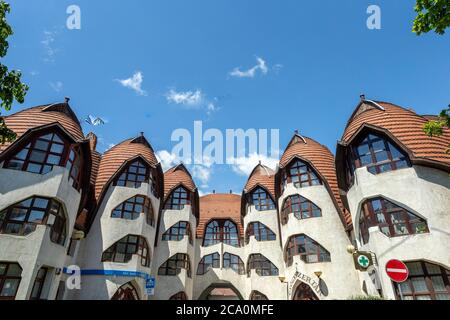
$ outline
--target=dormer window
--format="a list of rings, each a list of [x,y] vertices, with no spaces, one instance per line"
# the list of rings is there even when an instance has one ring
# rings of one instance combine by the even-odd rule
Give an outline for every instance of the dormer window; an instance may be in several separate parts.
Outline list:
[[[366,136],[358,143],[354,145],[352,149],[353,153],[353,161],[355,168],[366,167],[369,172],[373,174],[378,174],[407,167],[411,167],[407,155],[403,153],[403,152],[387,139],[373,133],[371,133]]]
[[[115,185],[118,186],[134,188],[139,188],[142,183],[148,183],[150,178],[150,170],[147,165],[140,160],[136,160],[131,163],[125,167],[123,171],[116,180]]]
[[[288,183],[293,183],[296,188],[300,188],[318,185],[321,185],[322,183],[318,176],[312,167],[308,164],[304,162],[299,160],[295,160],[286,170],[288,171],[283,174],[283,190]]]
[[[255,210],[262,211],[275,210],[275,205],[271,197],[263,188],[259,187],[251,193],[250,198],[250,203],[255,206]]]
[[[49,133],[47,134],[41,135],[34,138],[21,150],[14,155],[11,159],[7,160],[4,166],[6,168],[30,172],[40,174],[45,174],[49,172],[53,169],[53,166],[62,166],[64,162],[64,155],[67,144],[57,133]]]
[[[183,209],[185,205],[190,205],[190,194],[184,187],[180,186],[180,187],[176,188],[170,195],[165,204],[164,210],[181,210]]]

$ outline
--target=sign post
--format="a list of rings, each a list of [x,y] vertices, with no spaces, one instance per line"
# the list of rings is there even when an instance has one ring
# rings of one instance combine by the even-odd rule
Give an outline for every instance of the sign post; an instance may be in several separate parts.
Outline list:
[[[152,296],[150,295],[154,295],[155,282],[155,278],[153,277],[149,277],[145,279],[145,287],[147,295]]]
[[[391,280],[399,284],[404,282],[407,280],[409,275],[409,271],[407,267],[402,261],[394,259],[387,261],[385,269],[388,276]],[[401,300],[403,300],[403,295],[402,290],[400,285],[398,285],[399,292]]]
[[[356,251],[353,255],[354,262],[355,266],[356,269],[362,271],[367,271],[368,268],[373,265],[373,261],[371,252],[360,251]]]

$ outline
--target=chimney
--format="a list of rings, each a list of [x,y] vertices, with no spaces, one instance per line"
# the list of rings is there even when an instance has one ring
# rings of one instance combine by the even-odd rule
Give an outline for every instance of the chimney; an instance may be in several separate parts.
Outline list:
[[[231,188],[229,193],[232,194],[232,191]]]
[[[140,132],[140,137],[144,137],[144,132]]]
[[[90,149],[91,151],[96,150],[97,142],[97,137],[93,132],[89,132],[86,137],[89,141]]]
[[[360,97],[361,101],[365,101],[366,99],[365,94],[364,93],[360,95]]]
[[[217,191],[213,190],[213,194],[217,193],[215,192]]]

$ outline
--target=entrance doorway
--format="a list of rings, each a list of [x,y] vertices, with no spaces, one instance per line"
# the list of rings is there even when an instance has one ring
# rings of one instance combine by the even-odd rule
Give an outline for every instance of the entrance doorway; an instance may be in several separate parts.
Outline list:
[[[300,283],[297,287],[293,296],[293,300],[319,300],[319,299],[313,291],[308,285],[304,283]]]

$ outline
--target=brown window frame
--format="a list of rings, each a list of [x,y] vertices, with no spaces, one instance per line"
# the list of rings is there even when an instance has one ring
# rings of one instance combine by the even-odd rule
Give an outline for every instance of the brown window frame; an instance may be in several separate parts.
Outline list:
[[[382,197],[376,197],[374,198],[368,199],[363,203],[358,221],[359,223],[359,238],[365,245],[369,240],[370,236],[368,228],[378,226],[380,231],[389,238],[420,234],[429,233],[429,228],[426,220],[422,218],[402,207]],[[379,201],[381,206],[381,213],[385,223],[381,223],[378,219],[374,207],[374,203]],[[392,223],[392,214],[396,214],[401,212],[404,222]],[[397,234],[394,226],[404,224],[408,233]],[[415,224],[420,225],[424,225],[425,227],[423,232],[418,232],[414,231],[413,226]],[[388,235],[385,231],[388,227],[389,233]],[[411,216],[415,216],[415,220],[411,219]]]
[[[276,239],[276,234],[268,227],[264,224],[258,221],[255,221],[248,223],[246,231],[246,244],[248,244],[251,236],[255,237],[256,241],[260,242],[269,241],[275,241]]]
[[[21,266],[16,262],[12,262],[0,261],[0,265],[7,266],[3,269],[0,269],[1,270],[3,270],[3,273],[0,273],[0,300],[15,300],[21,281],[22,277],[21,277],[23,270]],[[1,295],[6,281],[10,281],[13,280],[18,281],[17,284],[14,294],[15,295],[3,296]],[[8,273],[12,264],[20,269],[20,275],[8,275]]]
[[[314,203],[308,199],[298,194],[294,194],[287,197],[284,202],[281,212],[281,223],[286,225],[289,219],[289,214],[293,214],[299,220],[304,220],[306,219],[322,217],[322,212],[321,208]],[[307,204],[308,208],[306,210],[303,208],[303,204]],[[308,212],[309,216],[306,216]],[[319,213],[317,216],[317,211]]]
[[[50,240],[55,243],[64,246],[67,235],[67,216],[61,203],[54,199],[38,196],[34,196],[25,199],[6,208],[0,211],[0,234],[12,234],[18,236],[26,236],[35,231],[37,225],[46,225],[49,217],[51,215],[55,216],[55,220],[50,230]],[[29,222],[30,216],[37,213],[41,213],[42,217],[38,222]],[[5,230],[10,225],[19,225],[18,232],[6,232]],[[23,220],[15,220],[11,217],[19,211],[22,211]],[[35,206],[37,201],[47,202],[45,206]]]
[[[131,282],[128,282],[123,285],[117,289],[117,290],[111,299],[112,300],[140,300],[139,295],[136,288],[135,287]]]
[[[223,269],[231,269],[235,272],[240,275],[244,275],[246,274],[245,265],[240,256],[232,254],[228,252],[223,253],[222,262]]]
[[[260,276],[278,276],[279,274],[279,269],[268,259],[263,255],[259,253],[255,253],[257,254],[252,254],[248,257],[247,268],[247,276],[250,277],[252,268],[254,271],[255,269],[256,274]]]
[[[6,160],[3,167],[6,168],[21,171],[44,175],[52,171],[54,166],[59,166],[63,167],[65,166],[67,154],[71,144],[58,133],[53,131],[45,132],[33,136],[29,139],[27,144],[17,152],[10,158]],[[49,161],[50,157],[59,157],[59,161],[55,163]],[[30,165],[40,166],[39,170],[30,170]],[[63,149],[59,151],[52,150],[53,146],[58,146]],[[40,154],[42,159],[38,160],[32,158],[36,155]],[[21,163],[21,166],[11,166],[13,162]],[[46,148],[39,146],[41,144],[47,144]]]
[[[365,135],[354,143],[352,145],[350,149],[350,156],[351,158],[349,162],[353,164],[349,170],[366,167],[368,171],[373,174],[378,174],[405,168],[411,167],[411,163],[407,154],[393,142],[388,138],[382,135],[371,132]],[[381,141],[385,149],[375,150],[374,144]],[[387,159],[378,161],[376,155],[385,152]],[[365,154],[360,153],[358,149],[367,144],[368,150]],[[370,163],[363,163],[361,158],[365,156],[370,156]],[[347,180],[351,182],[353,179],[348,177]],[[394,153],[398,154],[394,159]],[[354,173],[350,173],[351,178]],[[404,163],[400,166],[398,165]]]
[[[294,159],[285,170],[283,174],[282,189],[284,190],[288,183],[293,183],[296,188],[300,188],[319,185],[323,184],[321,179],[315,170],[307,163],[299,159]],[[301,168],[305,168],[304,172],[302,172]],[[302,181],[303,177],[307,179]]]
[[[115,219],[134,220],[138,219],[142,213],[145,215],[145,219],[147,223],[151,226],[155,226],[155,220],[153,207],[151,201],[147,196],[141,195],[137,195],[128,199],[121,203],[111,211],[111,218]]]
[[[202,275],[206,274],[209,270],[209,269],[220,268],[220,255],[217,251],[213,253],[208,255],[203,256],[198,265],[197,270],[197,275]]]
[[[76,145],[72,145],[68,154],[66,165],[66,168],[70,169],[69,170],[69,179],[72,179],[72,185],[75,189],[79,191],[81,188],[82,179],[83,165],[80,148]]]
[[[292,235],[294,236],[289,237],[286,247],[285,252],[285,260],[287,265],[290,266],[292,265],[294,256],[300,256],[300,258],[303,262],[308,264],[317,263],[331,262],[331,256],[329,251],[325,249],[322,245],[313,239],[304,234]],[[315,261],[309,261],[310,257],[316,257]]]
[[[125,264],[131,261],[133,255],[137,255],[140,257],[141,265],[144,267],[150,267],[151,257],[151,251],[147,241],[144,237],[137,235],[127,235],[116,242],[103,252],[101,262],[125,263]],[[120,253],[118,250],[120,244],[124,251]],[[133,248],[134,246],[135,250],[129,250],[129,248]],[[123,258],[120,258],[119,254],[123,255]],[[135,239],[129,239],[131,238],[137,238]]]
[[[181,269],[185,269],[188,277],[191,278],[191,264],[189,255],[184,253],[177,253],[164,262],[158,269],[158,275],[167,276],[174,276],[178,275],[181,271]]]
[[[162,237],[162,241],[179,241],[183,240],[184,236],[188,235],[189,242],[192,246],[193,242],[193,238],[190,223],[186,221],[179,221],[168,229],[168,230],[163,233]]]
[[[240,246],[239,232],[238,225],[231,220],[227,219],[223,220],[215,219],[217,220],[212,220],[206,225],[204,233],[203,242],[203,246],[206,247],[214,245],[222,242],[222,243],[230,245],[236,247]]]
[[[115,186],[133,188],[138,188],[144,183],[150,183],[151,177],[151,170],[149,166],[148,166],[146,162],[140,159],[136,159],[126,164],[126,165],[117,176],[114,181],[113,185]],[[153,183],[150,184],[153,186]],[[145,172],[141,171],[145,170]]]
[[[406,262],[406,264],[410,270],[409,278],[404,282],[400,284],[395,283],[394,286],[397,301],[401,299],[399,288],[402,285],[402,292],[403,300],[406,297],[410,297],[414,300],[419,300],[418,297],[429,296],[433,300],[437,300],[436,297],[438,294],[442,294],[447,295],[450,299],[450,269],[447,269],[440,265],[426,261],[421,260],[419,261],[414,261]],[[412,279],[416,279],[417,278],[424,278],[427,289],[427,291],[416,292]],[[433,278],[440,277],[446,289],[447,290],[436,291],[433,284]],[[422,274],[412,274],[412,270],[411,265],[419,262],[421,268]],[[428,271],[427,264],[433,266],[431,267],[439,268],[439,272],[435,273]],[[406,286],[410,291],[404,291]]]
[[[42,289],[43,289],[46,279],[48,272],[49,271],[47,267],[41,267],[36,275],[32,290],[30,296],[30,300],[41,300]],[[35,291],[36,286],[38,286],[37,289],[36,295],[32,295]],[[43,274],[40,274],[42,270]]]
[[[250,193],[248,200],[250,204],[254,206],[257,211],[265,211],[274,210],[276,209],[275,204],[271,196],[264,188],[260,187],[259,187]]]
[[[186,205],[190,205],[191,203],[191,194],[187,189],[182,186],[179,186],[171,192],[168,198],[165,203],[164,208],[166,210],[183,210]]]

